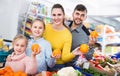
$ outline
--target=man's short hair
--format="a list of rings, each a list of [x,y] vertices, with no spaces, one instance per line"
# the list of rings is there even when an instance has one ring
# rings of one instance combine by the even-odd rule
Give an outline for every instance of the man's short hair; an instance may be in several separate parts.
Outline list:
[[[86,11],[87,13],[87,9],[83,4],[80,4],[76,5],[76,6],[74,10],[75,12],[75,10],[82,11]]]

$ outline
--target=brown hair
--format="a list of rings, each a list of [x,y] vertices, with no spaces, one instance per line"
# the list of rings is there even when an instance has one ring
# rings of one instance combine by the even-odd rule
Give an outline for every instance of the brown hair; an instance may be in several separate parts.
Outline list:
[[[19,34],[15,36],[12,43],[13,46],[15,42],[21,39],[25,40],[26,46],[27,48],[28,41],[26,37],[22,34]]]
[[[87,9],[83,4],[80,4],[76,5],[76,6],[74,10],[75,12],[75,10],[82,11],[86,11],[87,14]]]
[[[60,4],[54,4],[51,11],[51,13],[54,8],[58,8],[62,10],[62,11],[65,16],[65,12],[63,6]],[[63,25],[67,28],[68,28],[65,24],[64,22],[65,18],[63,21]]]
[[[53,9],[56,8],[60,8],[62,11],[65,16],[65,14],[64,9],[62,5],[60,4],[54,4],[51,11],[51,13]]]

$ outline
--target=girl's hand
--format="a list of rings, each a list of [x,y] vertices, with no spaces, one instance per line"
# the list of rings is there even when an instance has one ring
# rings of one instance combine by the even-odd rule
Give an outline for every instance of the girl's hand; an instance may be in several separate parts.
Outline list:
[[[76,48],[71,52],[75,55],[81,55],[82,53],[80,51],[80,47],[78,47]]]
[[[12,61],[10,54],[6,59],[6,61],[10,61],[8,62]]]
[[[32,50],[32,54],[34,57],[41,52],[41,49],[35,50],[35,48],[33,52]]]

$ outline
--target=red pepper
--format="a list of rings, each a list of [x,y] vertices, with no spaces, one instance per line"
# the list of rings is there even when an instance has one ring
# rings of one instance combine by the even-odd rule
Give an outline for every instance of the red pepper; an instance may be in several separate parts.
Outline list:
[[[46,76],[52,76],[52,72],[46,71]]]
[[[98,66],[94,66],[96,67],[103,70],[103,67],[100,65],[96,65]]]
[[[90,62],[96,65],[98,65],[100,63],[97,61],[90,60]]]

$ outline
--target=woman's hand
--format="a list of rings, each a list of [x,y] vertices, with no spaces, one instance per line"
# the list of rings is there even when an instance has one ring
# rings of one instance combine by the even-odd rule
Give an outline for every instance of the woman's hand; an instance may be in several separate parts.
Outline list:
[[[80,47],[78,47],[76,48],[71,52],[75,55],[81,55],[82,53],[80,51]]]
[[[61,54],[52,55],[54,54],[52,53],[51,57],[57,59],[61,58]]]

